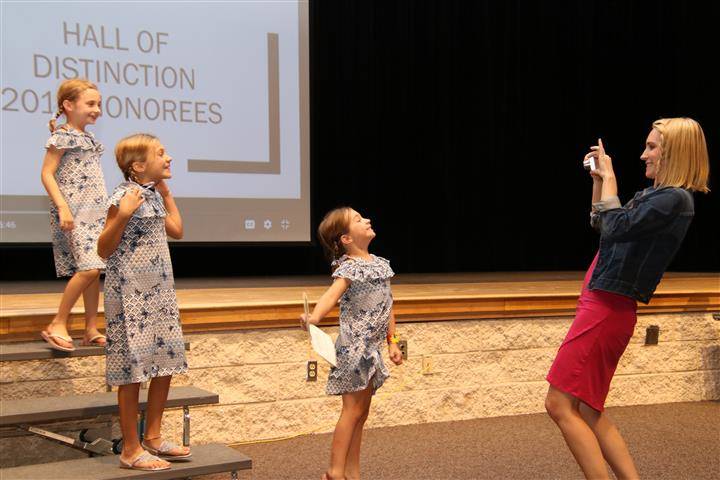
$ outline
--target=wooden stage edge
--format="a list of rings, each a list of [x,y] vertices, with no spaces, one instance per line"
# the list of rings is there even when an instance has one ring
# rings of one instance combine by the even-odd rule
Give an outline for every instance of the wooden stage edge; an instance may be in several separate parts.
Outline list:
[[[493,273],[431,274],[399,274],[393,281],[394,309],[398,322],[420,322],[454,320],[499,319],[573,316],[584,272],[498,272]],[[302,310],[302,293],[306,291],[313,304],[328,287],[328,277],[286,277],[281,279],[177,279],[177,291],[184,333],[191,333],[266,328],[295,328]],[[21,341],[39,339],[38,332],[52,319],[60,299],[62,283],[39,282],[20,287],[15,284],[5,284],[0,295],[0,341]],[[720,312],[720,273],[667,273],[649,305],[639,304],[638,314],[693,312]],[[83,334],[84,312],[81,299],[71,315],[69,326],[73,337]],[[326,325],[337,324],[337,308],[321,324]],[[99,326],[105,327],[100,300]]]

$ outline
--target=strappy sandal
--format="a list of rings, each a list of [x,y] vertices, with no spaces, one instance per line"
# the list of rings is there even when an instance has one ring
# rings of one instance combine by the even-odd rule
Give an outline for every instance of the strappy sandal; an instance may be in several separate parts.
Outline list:
[[[192,454],[190,451],[186,454],[176,455],[169,453],[176,449],[181,448],[177,445],[172,443],[165,440],[162,441],[160,447],[156,449],[145,443],[145,439],[141,442],[141,446],[151,453],[165,460],[171,461],[178,460],[185,460],[191,458]]]
[[[45,342],[47,342],[52,349],[64,352],[71,352],[75,350],[75,347],[66,347],[58,343],[54,340],[55,338],[60,339],[72,344],[73,342],[72,338],[58,334],[51,333],[46,331],[42,331],[41,336]]]
[[[139,455],[131,462],[127,462],[120,458],[120,467],[128,469],[144,471],[159,471],[171,469],[170,465],[158,467],[144,467],[137,465],[140,463],[147,463],[157,461],[161,459],[145,450],[144,452]]]
[[[87,340],[83,339],[80,344],[82,346],[90,346],[103,347],[107,344],[106,336],[102,334],[98,334]],[[102,338],[103,342],[103,343],[97,342]]]

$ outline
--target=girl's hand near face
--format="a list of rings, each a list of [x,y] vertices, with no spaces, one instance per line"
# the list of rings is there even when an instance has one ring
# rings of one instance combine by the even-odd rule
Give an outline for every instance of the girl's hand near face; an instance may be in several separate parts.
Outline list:
[[[124,218],[130,218],[136,210],[143,204],[145,200],[139,188],[134,188],[127,191],[125,195],[121,199],[119,203],[119,214]]]
[[[168,185],[166,181],[164,179],[159,181],[159,182],[155,184],[156,191],[163,197],[165,197],[170,194],[170,190]]]

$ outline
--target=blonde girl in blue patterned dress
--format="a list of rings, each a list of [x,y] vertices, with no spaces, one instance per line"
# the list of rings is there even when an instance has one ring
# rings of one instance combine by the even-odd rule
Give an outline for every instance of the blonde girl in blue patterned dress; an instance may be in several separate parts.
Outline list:
[[[105,346],[105,338],[96,328],[99,292],[99,275],[105,264],[96,252],[97,239],[103,227],[107,194],[100,160],[104,147],[85,127],[95,124],[101,113],[101,96],[96,86],[87,80],[73,79],[62,82],[57,93],[58,110],[49,124],[51,135],[46,144],[46,151],[41,172],[41,180],[51,200],[50,219],[56,273],[58,277],[71,277],[64,291],[57,313],[51,322],[41,333],[42,337],[53,349],[72,352],[75,348],[67,330],[67,323],[70,312],[79,297],[83,296],[85,315],[85,333],[81,344]],[[66,123],[58,127],[55,122],[63,113],[67,119]]]
[[[126,180],[115,188],[109,199],[105,227],[98,241],[98,252],[107,262],[105,285],[105,316],[107,325],[106,370],[107,384],[119,386],[118,397],[123,445],[120,461],[122,467],[140,470],[166,470],[171,465],[166,461],[190,458],[189,448],[175,445],[161,438],[161,420],[171,381],[172,375],[187,372],[182,333],[167,240],[167,236],[179,239],[183,234],[182,218],[166,182],[171,176],[170,168],[171,158],[158,138],[148,134],[136,134],[121,140],[116,147],[115,156]],[[136,424],[140,383],[150,380],[144,440],[139,442]]]
[[[351,208],[345,207],[328,212],[318,228],[319,238],[328,256],[333,260],[333,284],[321,297],[309,318],[301,315],[301,325],[306,329],[308,323],[318,324],[340,300],[340,333],[336,343],[337,366],[331,368],[326,391],[332,395],[342,395],[342,411],[334,432],[329,470],[322,477],[327,480],[360,478],[360,450],[363,427],[368,415],[373,393],[384,383],[389,374],[382,357],[381,348],[387,342],[389,359],[398,366],[402,363],[402,354],[397,345],[390,280],[394,274],[387,260],[369,253],[368,246],[375,236],[370,221]]]

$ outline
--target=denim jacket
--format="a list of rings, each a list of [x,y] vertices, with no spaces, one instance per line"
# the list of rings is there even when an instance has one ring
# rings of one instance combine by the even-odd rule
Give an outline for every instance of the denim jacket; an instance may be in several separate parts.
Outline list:
[[[599,257],[588,288],[613,292],[633,298],[645,304],[649,302],[662,276],[681,244],[694,214],[694,201],[691,193],[685,189],[670,187],[656,188],[650,187],[636,194],[625,206],[621,206],[617,197],[593,204],[590,223],[600,234]]]

